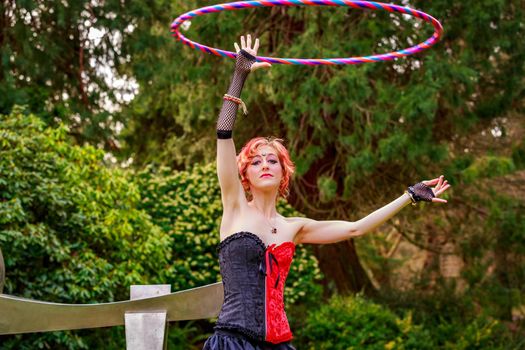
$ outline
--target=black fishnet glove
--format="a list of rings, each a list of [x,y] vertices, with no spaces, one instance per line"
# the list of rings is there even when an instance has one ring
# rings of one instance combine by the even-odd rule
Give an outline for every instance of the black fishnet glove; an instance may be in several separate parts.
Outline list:
[[[255,57],[244,50],[240,50],[236,59],[235,69],[227,94],[236,97],[240,97],[243,86],[252,66],[256,61]],[[217,122],[217,137],[220,139],[227,139],[232,138],[232,132],[235,121],[238,108],[238,104],[232,101],[224,100]]]
[[[409,186],[407,191],[410,196],[413,203],[416,203],[420,201],[424,201],[431,202],[434,197],[435,197],[434,193],[432,189],[421,182],[411,186]]]

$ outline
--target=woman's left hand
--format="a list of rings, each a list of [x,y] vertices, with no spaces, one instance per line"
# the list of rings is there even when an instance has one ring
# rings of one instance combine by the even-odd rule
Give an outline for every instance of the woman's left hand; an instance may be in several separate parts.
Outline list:
[[[430,187],[435,185],[435,187],[431,188],[435,196],[436,197],[432,198],[432,202],[436,202],[447,203],[447,200],[438,197],[443,193],[449,188],[451,187],[451,186],[446,179],[445,181],[443,174],[439,177],[431,180],[422,181],[423,184]]]
[[[250,34],[248,34],[246,40],[244,36],[241,36],[240,40],[241,44],[241,48],[237,43],[234,43],[234,46],[237,53],[242,49],[244,50],[253,56],[257,56],[257,52],[259,47],[259,40],[260,39],[256,38],[252,49],[252,38]],[[252,72],[260,68],[270,68],[272,65],[266,62],[256,62],[250,67]]]

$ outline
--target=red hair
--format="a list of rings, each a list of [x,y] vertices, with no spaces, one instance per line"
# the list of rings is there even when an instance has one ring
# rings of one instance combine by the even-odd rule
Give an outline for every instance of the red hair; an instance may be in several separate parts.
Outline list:
[[[289,153],[283,144],[282,145],[283,140],[278,138],[270,137],[256,137],[246,143],[237,157],[237,162],[242,184],[245,192],[249,193],[249,181],[246,175],[247,168],[251,162],[252,158],[256,155],[257,151],[260,147],[267,146],[274,148],[277,153],[278,158],[281,165],[283,175],[281,181],[279,188],[279,195],[286,199],[289,194],[289,186],[292,174],[295,172],[295,166],[290,157]]]

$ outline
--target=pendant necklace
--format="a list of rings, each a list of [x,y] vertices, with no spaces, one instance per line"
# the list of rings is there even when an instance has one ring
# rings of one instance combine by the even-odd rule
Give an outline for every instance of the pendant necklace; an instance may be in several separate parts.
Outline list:
[[[269,219],[267,219],[264,215],[263,213],[264,220],[265,219],[271,228],[271,234],[277,234],[277,229],[275,224],[276,218],[276,216],[273,221],[274,221],[274,222],[273,226]]]
[[[270,225],[271,229],[271,233],[273,234],[277,234],[277,229],[275,225],[276,217],[274,219],[274,223],[272,226],[269,220],[265,218],[268,222]]]
[[[271,228],[271,234],[277,234],[277,229],[275,224],[277,216],[277,214],[275,217],[273,221],[274,221],[273,226],[269,219],[268,220],[264,214],[263,215],[263,217],[267,222]],[[259,210],[261,213],[262,215],[262,212]]]

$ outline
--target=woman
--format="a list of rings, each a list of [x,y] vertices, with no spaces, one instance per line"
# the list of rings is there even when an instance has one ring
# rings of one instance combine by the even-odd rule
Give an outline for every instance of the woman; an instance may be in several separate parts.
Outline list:
[[[303,243],[315,243],[320,244],[333,243],[362,235],[380,225],[408,204],[422,200],[447,203],[445,199],[436,198],[451,186],[442,177],[410,186],[407,192],[389,204],[356,222],[336,221],[318,221],[306,218],[286,218],[276,212],[276,203],[278,196],[287,196],[289,179],[295,169],[286,149],[278,139],[255,138],[246,144],[237,158],[232,135],[238,105],[245,106],[239,97],[248,73],[257,69],[270,67],[270,63],[258,63],[254,60],[260,43],[257,38],[252,48],[252,39],[249,34],[246,39],[241,36],[241,50],[236,42],[237,57],[234,74],[219,116],[217,126],[217,171],[222,194],[223,214],[220,229],[219,259],[225,294],[224,302],[213,335],[206,341],[204,349],[295,349],[290,343],[292,336],[284,309],[283,290],[296,245]]]

